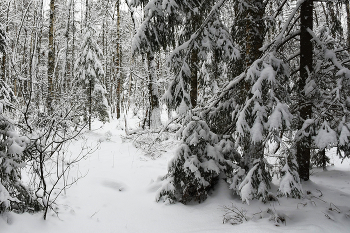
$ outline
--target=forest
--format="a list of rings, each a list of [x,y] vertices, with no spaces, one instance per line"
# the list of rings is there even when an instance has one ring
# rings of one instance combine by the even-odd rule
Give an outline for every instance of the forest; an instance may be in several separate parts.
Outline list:
[[[83,0],[2,0],[0,4],[0,217],[0,228],[14,232],[7,225],[17,221],[29,222],[30,216],[39,216],[45,220],[74,212],[70,192],[84,196],[89,192],[87,187],[96,192],[94,184],[86,185],[86,193],[80,193],[76,187],[93,180],[91,174],[107,174],[101,184],[121,193],[132,192],[131,185],[137,174],[147,180],[135,184],[138,188],[151,181],[140,193],[150,190],[147,208],[170,212],[181,213],[186,206],[200,212],[205,204],[214,206],[215,195],[222,198],[221,224],[234,225],[266,219],[275,226],[287,226],[288,221],[296,223],[295,211],[305,208],[303,214],[319,212],[308,220],[314,223],[318,217],[345,227],[336,232],[346,232],[350,223],[349,187],[350,167],[346,165],[350,158],[350,2],[346,0]],[[322,229],[304,227],[305,232],[327,232],[336,230],[325,223]],[[204,223],[202,232],[228,232],[232,228],[207,229],[212,225]],[[168,232],[159,228],[140,231],[135,228],[117,232]],[[97,218],[100,207],[96,206],[89,219]],[[119,199],[129,202],[138,197],[137,192],[129,199]],[[257,225],[248,225],[246,229],[257,230]],[[117,194],[107,200],[118,202]],[[86,199],[82,206],[95,201]],[[184,232],[183,228],[173,232]],[[301,229],[292,227],[293,232]]]

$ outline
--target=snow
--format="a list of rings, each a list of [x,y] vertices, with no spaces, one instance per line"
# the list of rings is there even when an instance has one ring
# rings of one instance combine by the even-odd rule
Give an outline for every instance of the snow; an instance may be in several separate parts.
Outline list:
[[[51,212],[45,222],[42,218],[42,213],[32,214],[20,214],[10,213],[0,217],[0,233],[63,233],[74,233],[79,232],[92,233],[101,232],[105,233],[112,232],[124,233],[125,232],[158,233],[202,232],[200,233],[247,232],[261,233],[282,232],[314,233],[330,232],[345,233],[350,231],[350,160],[345,160],[342,165],[337,157],[334,149],[328,152],[334,166],[330,166],[326,172],[321,169],[313,169],[310,181],[302,183],[305,192],[312,192],[303,199],[295,199],[283,197],[279,198],[279,202],[272,202],[264,204],[257,200],[250,200],[249,205],[243,204],[237,196],[233,196],[226,183],[221,179],[216,187],[207,200],[200,204],[193,204],[185,205],[178,203],[169,205],[162,202],[156,203],[157,190],[163,185],[160,177],[167,173],[168,161],[172,159],[176,148],[155,159],[146,156],[130,143],[123,143],[120,137],[125,132],[115,127],[120,124],[117,120],[103,125],[95,122],[92,126],[94,130],[86,134],[91,144],[102,141],[100,149],[81,162],[71,174],[88,174],[67,190],[66,196],[62,193],[58,201],[58,216]],[[235,206],[239,209],[246,209],[250,220],[239,225],[223,224],[224,206]],[[257,214],[261,211],[265,212],[269,208],[286,216],[286,225],[282,224],[278,228],[263,213]],[[71,153],[77,153],[82,141],[76,141],[71,149]],[[272,192],[276,191],[278,187],[277,178],[272,187]],[[169,190],[175,188],[166,182]],[[110,140],[101,140],[107,136]],[[131,126],[133,121],[129,119]]]
[[[336,145],[337,141],[337,136],[335,131],[330,128],[327,121],[324,121],[316,137],[315,138],[315,143],[319,149],[323,149],[328,148],[332,145]]]

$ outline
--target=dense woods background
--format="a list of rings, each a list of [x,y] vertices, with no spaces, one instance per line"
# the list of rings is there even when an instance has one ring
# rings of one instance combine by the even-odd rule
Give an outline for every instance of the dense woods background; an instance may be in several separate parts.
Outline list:
[[[131,113],[140,117],[138,134],[170,131],[169,124],[176,122],[181,125],[176,134],[180,141],[179,148],[170,164],[162,186],[157,195],[157,200],[187,203],[191,201],[203,202],[220,177],[224,176],[230,188],[245,202],[255,198],[265,202],[280,196],[299,198],[303,195],[302,182],[309,179],[309,169],[313,166],[326,166],[329,161],[325,151],[335,146],[341,159],[350,156],[350,72],[349,68],[350,24],[350,12],[349,1],[276,0],[81,0],[3,0],[0,6],[0,112],[0,213],[11,210],[20,212],[44,210],[44,219],[60,194],[54,194],[58,184],[63,183],[59,193],[64,192],[72,183],[67,182],[70,166],[97,148],[82,148],[82,153],[69,159],[65,157],[66,145],[87,129],[91,130],[91,121],[98,120],[104,122],[124,118],[127,135],[135,134],[127,129],[127,116]],[[275,195],[268,190],[274,173],[280,174],[280,187]],[[22,185],[21,173],[25,169],[32,177],[30,185]],[[161,111],[168,111],[171,122],[162,126]],[[280,162],[277,169],[267,162],[270,156],[278,157]]]

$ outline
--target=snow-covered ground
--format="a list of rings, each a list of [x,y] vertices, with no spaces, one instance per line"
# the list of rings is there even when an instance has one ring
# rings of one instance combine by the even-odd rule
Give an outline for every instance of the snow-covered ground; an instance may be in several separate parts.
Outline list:
[[[172,158],[174,151],[170,151],[155,159],[146,156],[129,142],[123,142],[120,136],[125,133],[117,127],[118,122],[112,122],[86,135],[92,144],[102,140],[100,149],[81,162],[75,169],[86,176],[67,190],[67,194],[61,196],[58,200],[58,216],[51,212],[45,222],[42,218],[42,214],[17,214],[11,213],[6,216],[0,217],[0,233],[7,233],[57,233],[76,233],[80,232],[89,233],[130,232],[151,233],[214,232],[247,232],[251,233],[268,232],[288,232],[311,233],[330,232],[334,233],[350,232],[350,161],[346,160],[341,164],[335,155],[331,154],[331,161],[335,163],[325,172],[319,169],[314,169],[310,181],[303,183],[304,192],[311,191],[304,199],[295,199],[279,198],[279,202],[272,202],[265,204],[258,201],[251,201],[250,206],[241,203],[238,197],[232,195],[224,181],[220,181],[216,189],[204,203],[185,205],[179,203],[171,205],[155,202],[155,193],[160,186],[159,177],[166,174],[168,161]],[[233,205],[247,211],[246,215],[250,220],[239,225],[223,224],[224,207]],[[277,227],[266,212],[269,207],[287,218],[286,223]],[[81,142],[77,141],[74,145],[73,152],[79,149]],[[277,186],[273,185],[272,192],[277,191]],[[108,133],[111,137],[106,141]]]

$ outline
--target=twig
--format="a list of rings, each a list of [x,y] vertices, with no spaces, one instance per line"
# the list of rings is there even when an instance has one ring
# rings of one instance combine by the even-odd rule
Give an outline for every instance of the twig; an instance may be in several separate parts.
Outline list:
[[[330,203],[330,207],[329,210],[334,211],[335,211],[340,214],[341,212],[339,208],[335,205],[332,203]],[[332,204],[333,206],[336,208],[332,208]]]
[[[297,205],[297,209],[299,209],[299,204],[304,206],[304,207],[308,204],[306,203],[298,203]]]
[[[336,220],[333,219],[327,214],[323,212],[321,213],[324,213],[325,217],[326,217],[331,220],[334,221]]]
[[[100,210],[97,211],[92,215],[89,217],[91,218],[97,214]]]
[[[323,195],[323,194],[319,189],[315,189],[321,193],[319,197],[322,197]]]

